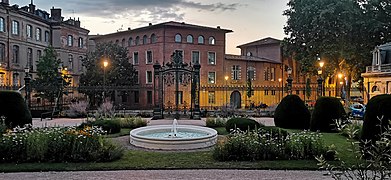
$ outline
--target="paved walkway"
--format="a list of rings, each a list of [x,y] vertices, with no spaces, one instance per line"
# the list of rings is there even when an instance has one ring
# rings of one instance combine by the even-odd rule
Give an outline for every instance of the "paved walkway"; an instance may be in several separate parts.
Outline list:
[[[174,180],[172,179],[189,180],[202,180],[217,179],[228,180],[232,179],[251,180],[259,179],[260,180],[328,180],[333,179],[329,176],[324,176],[325,172],[319,171],[298,171],[254,170],[222,170],[209,169],[205,170],[135,170],[113,171],[99,171],[55,172],[34,172],[10,173],[0,174],[0,180],[22,180],[29,179],[50,180],[54,179],[59,180],[65,179],[90,180],[125,180],[129,179],[136,180],[154,180],[158,179],[160,180],[167,179]]]
[[[81,123],[86,121],[86,118],[77,118],[73,119],[67,118],[53,118],[52,120],[48,119],[43,119],[42,122],[40,118],[33,118],[33,127],[54,127],[58,126],[62,127],[67,126],[76,126],[81,124]],[[202,118],[201,120],[178,120],[178,124],[185,125],[190,125],[205,126],[205,124],[206,118]],[[170,119],[156,120],[149,120],[152,118],[144,118],[148,123],[148,125],[163,125],[172,124],[172,120]],[[274,119],[269,117],[264,117],[260,118],[252,118],[263,124],[267,126],[274,126]]]

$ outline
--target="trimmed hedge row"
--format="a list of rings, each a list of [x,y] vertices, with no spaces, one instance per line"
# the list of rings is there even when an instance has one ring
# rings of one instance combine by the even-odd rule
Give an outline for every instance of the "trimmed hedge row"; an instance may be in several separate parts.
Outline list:
[[[233,130],[237,129],[237,128],[243,131],[252,130],[260,127],[265,125],[262,125],[260,124],[254,120],[246,118],[231,118],[233,119],[229,119],[226,123],[226,128],[227,132],[231,132]]]

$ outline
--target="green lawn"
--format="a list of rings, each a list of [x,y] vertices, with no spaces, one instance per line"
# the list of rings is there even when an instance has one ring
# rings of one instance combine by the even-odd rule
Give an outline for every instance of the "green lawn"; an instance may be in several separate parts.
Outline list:
[[[318,170],[317,162],[314,160],[290,160],[268,161],[262,161],[250,162],[246,161],[238,162],[234,161],[228,162],[220,162],[213,159],[212,155],[212,151],[194,152],[156,152],[136,150],[127,150],[121,159],[113,162],[103,163],[31,163],[13,164],[15,163],[0,164],[0,172],[36,171],[64,171],[87,170],[109,170],[132,169],[277,169],[306,170]],[[355,162],[353,158],[355,156],[347,150],[350,146],[349,142],[346,140],[347,138],[335,133],[323,133],[324,142],[328,145],[334,144],[335,145],[341,159],[345,161],[349,164]],[[123,129],[120,133],[109,136],[113,137],[129,134],[130,129]],[[216,128],[221,133],[226,132],[225,129]]]

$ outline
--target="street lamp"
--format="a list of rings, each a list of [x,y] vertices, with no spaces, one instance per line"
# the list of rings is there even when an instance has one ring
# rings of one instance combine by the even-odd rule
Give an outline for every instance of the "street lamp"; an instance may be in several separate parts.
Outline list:
[[[29,109],[31,105],[30,90],[30,80],[31,80],[29,72],[30,69],[27,67],[26,66],[24,70],[25,72],[25,76],[24,81],[25,79],[25,100],[28,107]]]
[[[292,93],[292,82],[293,80],[291,76],[292,72],[292,70],[289,66],[287,69],[288,77],[286,81],[287,81],[287,85],[288,95],[291,95]]]
[[[279,102],[280,102],[283,91],[283,89],[281,85],[281,90],[279,94]],[[279,84],[280,87],[280,82],[282,86],[282,78],[278,78]]]
[[[228,100],[227,90],[228,92],[227,87],[227,82],[229,78],[228,76],[225,76],[225,105],[226,107],[225,107],[227,111],[227,106],[228,101],[227,98]]]
[[[319,62],[319,66],[320,68],[318,70],[318,80],[317,78],[318,86],[318,97],[322,96],[323,95],[324,97],[324,92],[323,94],[324,90],[323,84],[322,73],[322,69],[324,65],[324,62],[320,61],[320,58],[318,58]]]
[[[340,92],[340,96],[342,99],[342,87],[343,83],[342,79],[343,75],[342,73],[338,73],[338,75],[337,75],[339,80],[336,81],[339,81],[340,86],[341,90]],[[338,90],[338,86],[336,90],[338,93],[339,88]]]
[[[103,102],[105,100],[105,96],[106,86],[106,68],[108,65],[108,61],[106,60],[104,60],[103,64],[104,68],[103,66],[104,71],[103,84]]]

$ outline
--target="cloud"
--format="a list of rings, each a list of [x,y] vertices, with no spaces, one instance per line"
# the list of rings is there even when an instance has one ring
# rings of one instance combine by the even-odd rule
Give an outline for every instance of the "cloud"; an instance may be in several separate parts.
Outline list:
[[[227,4],[219,2],[220,3],[204,3],[187,0],[81,0],[70,0],[66,1],[60,0],[52,0],[53,4],[63,9],[72,9],[77,14],[95,17],[112,18],[124,17],[132,14],[137,21],[143,21],[140,19],[144,19],[148,22],[155,21],[175,20],[179,21],[184,19],[185,14],[185,9],[194,9],[200,11],[233,11],[237,9],[240,4],[236,3]],[[40,2],[47,4],[47,2],[43,0]]]

